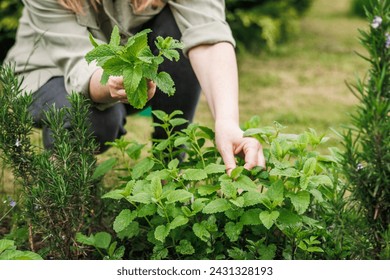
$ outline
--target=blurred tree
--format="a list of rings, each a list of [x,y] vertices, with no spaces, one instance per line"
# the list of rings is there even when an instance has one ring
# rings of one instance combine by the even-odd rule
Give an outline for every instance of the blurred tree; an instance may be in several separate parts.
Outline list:
[[[1,0],[0,5],[0,43],[2,47],[0,49],[0,64],[1,64],[9,48],[13,45],[19,18],[21,16],[22,6],[21,1],[17,0]]]

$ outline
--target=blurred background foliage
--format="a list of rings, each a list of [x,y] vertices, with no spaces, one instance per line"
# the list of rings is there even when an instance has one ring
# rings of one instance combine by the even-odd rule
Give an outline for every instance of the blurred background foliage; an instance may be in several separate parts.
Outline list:
[[[310,7],[314,0],[226,0],[227,14],[227,19],[230,25],[237,41],[237,47],[239,51],[245,51],[258,52],[266,50],[271,51],[275,49],[279,44],[282,44],[295,36],[300,30],[299,20]],[[8,50],[13,44],[18,24],[18,20],[21,14],[22,4],[20,0],[2,0],[0,4],[0,43],[2,47],[0,50],[0,62],[2,62]],[[351,9],[352,14],[360,16],[364,16],[364,11],[363,6],[367,4],[370,0],[352,0]]]
[[[1,0],[0,5],[0,47],[1,45],[0,52],[0,64],[5,56],[5,55],[9,48],[13,45],[19,18],[21,15],[22,8],[22,4],[20,0]]]

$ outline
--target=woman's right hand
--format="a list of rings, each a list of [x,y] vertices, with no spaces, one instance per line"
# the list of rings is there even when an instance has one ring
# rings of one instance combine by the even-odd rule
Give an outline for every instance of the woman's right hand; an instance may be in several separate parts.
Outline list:
[[[107,85],[109,89],[110,97],[114,100],[120,101],[120,102],[124,103],[128,103],[128,101],[123,82],[123,77],[121,76],[110,76],[108,80]],[[150,100],[154,95],[156,91],[156,85],[153,81],[149,80],[147,82],[148,90],[147,94],[148,96],[148,100]]]
[[[112,103],[118,101],[124,103],[128,103],[127,95],[124,88],[123,77],[121,76],[110,76],[106,85],[102,85],[100,82],[103,71],[102,69],[97,69],[99,70],[95,71],[90,80],[89,89],[89,93],[91,100],[97,103]],[[156,84],[152,81],[147,79],[147,84],[148,90],[147,95],[149,100],[153,97],[156,91]]]

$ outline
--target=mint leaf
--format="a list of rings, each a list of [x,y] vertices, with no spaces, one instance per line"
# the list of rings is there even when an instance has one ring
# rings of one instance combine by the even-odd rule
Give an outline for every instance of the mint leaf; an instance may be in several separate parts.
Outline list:
[[[269,230],[276,221],[279,216],[279,212],[277,211],[267,212],[269,211],[264,211],[260,213],[259,217],[264,226]]]
[[[120,46],[121,40],[119,29],[116,25],[111,33],[110,42],[107,44],[99,44],[90,34],[90,40],[94,49],[87,53],[85,58],[88,63],[95,61],[103,70],[101,81],[102,84],[106,84],[111,76],[123,76],[124,80],[124,88],[126,92],[129,103],[136,109],[140,109],[144,107],[147,101],[147,79],[154,81],[159,89],[170,96],[175,93],[174,81],[168,73],[164,72],[158,72],[158,66],[164,61],[164,57],[170,60],[178,60],[180,56],[177,50],[183,48],[183,44],[176,40],[170,37],[165,38],[159,37],[155,42],[160,52],[156,57],[152,52],[148,44],[148,34],[152,30],[146,29],[129,38],[127,42],[124,46]]]
[[[228,210],[232,207],[231,206],[227,200],[221,198],[217,198],[209,203],[204,207],[202,212],[206,214],[210,214],[227,211]]]

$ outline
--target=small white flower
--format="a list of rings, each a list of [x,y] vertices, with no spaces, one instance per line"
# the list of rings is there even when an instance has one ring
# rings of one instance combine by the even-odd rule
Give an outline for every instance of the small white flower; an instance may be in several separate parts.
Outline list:
[[[21,146],[21,142],[18,138],[15,143],[16,148],[17,147],[20,147]]]
[[[386,41],[385,46],[386,48],[390,48],[390,33],[386,33]]]
[[[356,171],[359,171],[363,169],[364,168],[363,164],[359,163],[356,168]]]
[[[382,22],[382,18],[378,16],[375,16],[371,25],[372,27],[372,28],[376,29],[380,26]]]

